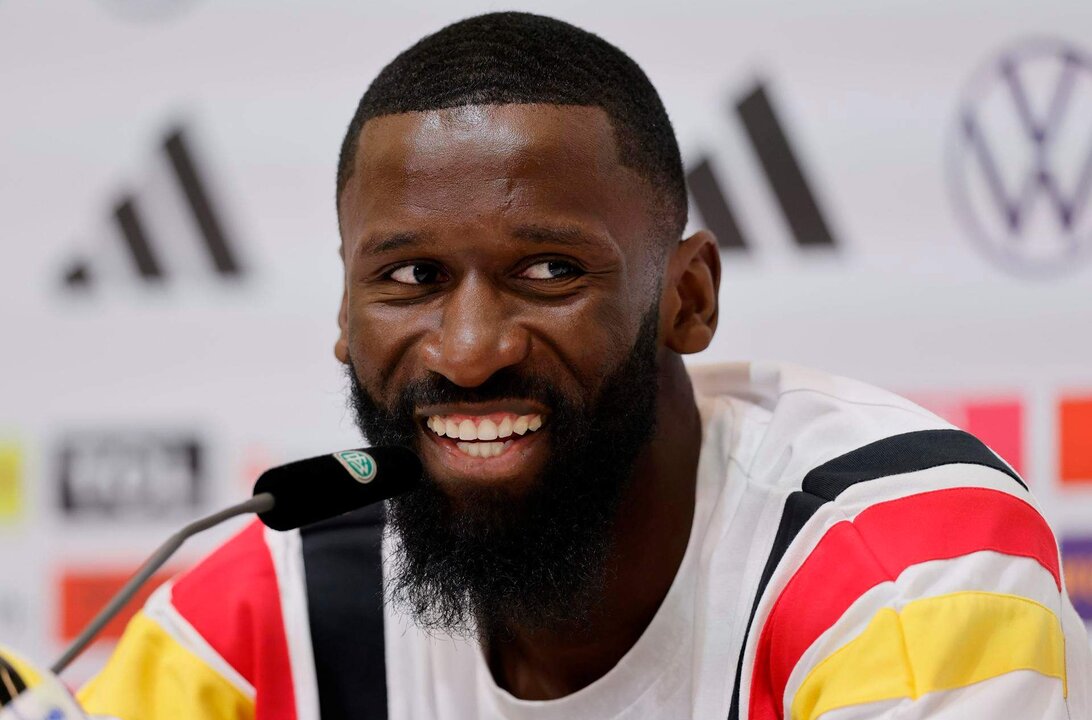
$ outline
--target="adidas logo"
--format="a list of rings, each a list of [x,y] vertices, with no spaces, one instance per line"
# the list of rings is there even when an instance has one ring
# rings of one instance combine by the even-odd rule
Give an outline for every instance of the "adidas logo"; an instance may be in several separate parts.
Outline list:
[[[801,248],[834,248],[838,245],[783,126],[763,85],[759,83],[736,103],[734,109],[778,207],[785,221],[795,246]],[[687,182],[692,204],[707,228],[715,234],[723,251],[746,251],[753,247],[745,235],[709,156],[704,154],[687,170]]]
[[[87,254],[69,261],[63,276],[64,287],[77,291],[106,282],[137,282],[144,285],[164,285],[174,280],[199,278],[238,281],[247,271],[213,200],[213,194],[195,159],[184,128],[170,128],[162,142],[162,152],[138,192],[126,192],[117,199],[102,234],[105,240],[91,247]],[[798,248],[836,248],[837,242],[764,86],[760,82],[736,103],[734,109],[794,243]],[[749,251],[753,246],[741,225],[711,157],[705,153],[685,173],[691,202],[706,227],[714,232],[723,251]]]
[[[113,205],[111,213],[87,255],[71,260],[63,275],[63,285],[70,290],[85,289],[97,284],[135,281],[147,285],[163,285],[176,279],[201,277],[232,281],[240,279],[246,271],[214,201],[213,194],[194,157],[189,138],[182,127],[169,129],[162,142],[162,151],[142,178],[139,192],[124,192]]]

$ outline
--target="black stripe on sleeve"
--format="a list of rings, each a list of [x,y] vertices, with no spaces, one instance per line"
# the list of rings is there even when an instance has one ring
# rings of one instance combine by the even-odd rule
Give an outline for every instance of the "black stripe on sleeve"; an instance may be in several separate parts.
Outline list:
[[[1028,488],[1017,474],[978,439],[964,431],[940,429],[910,432],[881,439],[833,459],[809,471],[802,480],[802,489],[789,494],[754,600],[737,667],[728,720],[738,720],[740,685],[744,655],[757,608],[773,574],[788,548],[804,526],[824,504],[834,500],[844,491],[858,483],[950,464],[973,464],[989,467],[1007,474],[1023,488]]]
[[[312,645],[315,663],[321,717],[325,720],[386,720],[387,714],[381,549],[383,526],[383,506],[377,505],[303,528],[301,534]]]
[[[851,486],[861,482],[891,475],[908,473],[948,464],[975,464],[989,467],[1007,474],[1027,490],[1025,483],[980,440],[963,431],[939,429],[905,433],[874,442],[830,461],[810,471],[802,482],[803,490],[831,501]]]
[[[737,664],[728,720],[738,720],[740,683],[743,664],[743,655],[760,599],[785,551],[804,525],[826,501],[821,498],[802,491],[795,491],[787,497],[772,549],[762,574],[749,617],[739,660]]]

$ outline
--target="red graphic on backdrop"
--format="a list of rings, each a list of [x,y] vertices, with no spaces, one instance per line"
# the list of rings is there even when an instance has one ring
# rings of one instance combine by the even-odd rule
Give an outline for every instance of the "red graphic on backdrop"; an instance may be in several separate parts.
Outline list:
[[[1010,464],[1019,475],[1024,476],[1024,409],[1022,399],[1009,396],[965,398],[934,394],[910,395],[911,399],[956,426],[977,437]]]
[[[64,573],[60,580],[60,592],[58,634],[62,642],[67,642],[75,638],[121,588],[138,570],[134,568],[124,570],[71,570]],[[104,629],[95,641],[116,640],[121,637],[127,623],[142,606],[158,586],[177,573],[177,569],[157,572],[126,606]]]
[[[1092,483],[1092,394],[1087,395],[1064,397],[1060,399],[1058,409],[1058,420],[1059,476],[1063,483]]]

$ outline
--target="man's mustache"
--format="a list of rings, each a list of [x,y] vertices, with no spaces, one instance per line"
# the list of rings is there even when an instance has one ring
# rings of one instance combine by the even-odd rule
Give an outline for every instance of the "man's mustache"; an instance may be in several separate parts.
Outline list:
[[[552,408],[561,404],[557,390],[544,378],[519,372],[508,367],[495,373],[482,384],[472,388],[457,385],[442,375],[434,373],[410,382],[400,393],[398,406],[401,412],[410,414],[418,407],[426,405],[467,404],[511,400],[529,400]]]

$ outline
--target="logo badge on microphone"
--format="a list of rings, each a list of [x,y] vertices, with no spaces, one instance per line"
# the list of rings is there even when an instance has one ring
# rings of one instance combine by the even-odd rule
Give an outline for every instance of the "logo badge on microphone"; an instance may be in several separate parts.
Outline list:
[[[368,484],[376,475],[376,464],[373,458],[367,453],[360,450],[348,450],[332,454],[334,458],[361,484]]]

